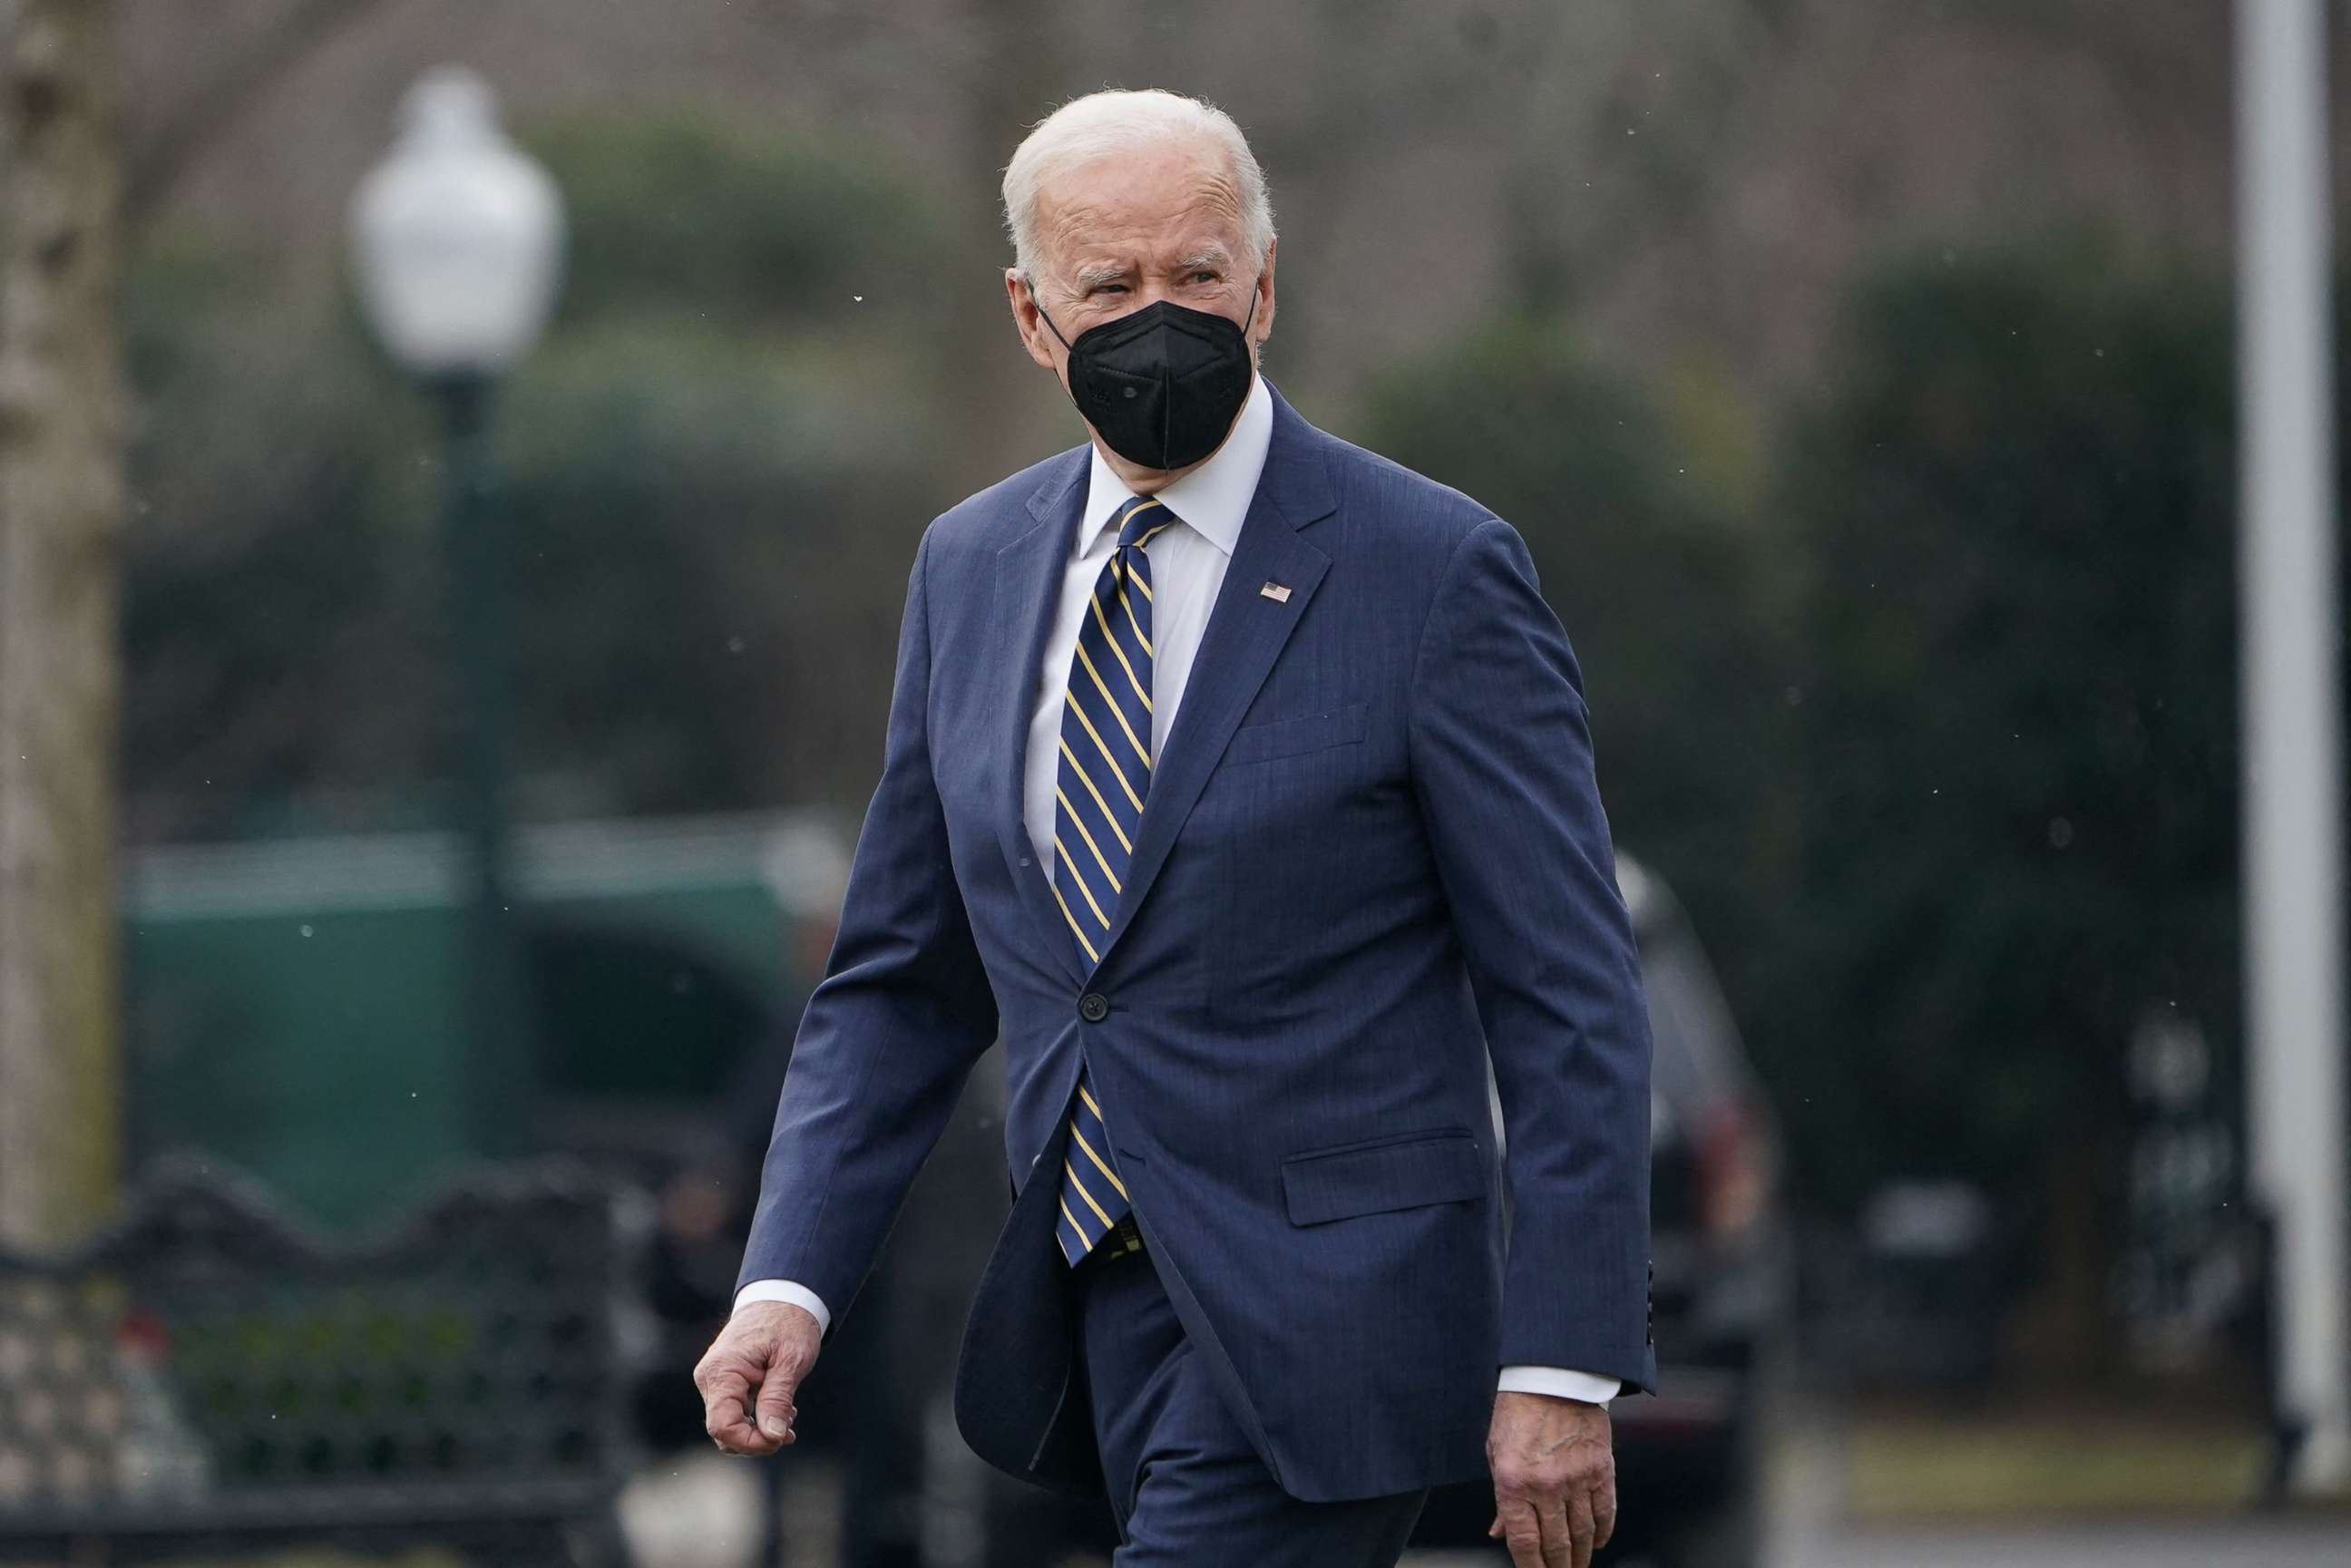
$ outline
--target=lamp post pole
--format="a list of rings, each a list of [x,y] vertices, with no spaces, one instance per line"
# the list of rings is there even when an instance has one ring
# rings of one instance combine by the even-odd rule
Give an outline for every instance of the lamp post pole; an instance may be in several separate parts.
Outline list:
[[[456,767],[465,895],[462,1048],[474,1147],[485,1153],[513,1153],[528,1145],[538,1066],[536,1032],[509,873],[505,755],[508,721],[507,556],[492,509],[488,415],[501,376],[527,353],[549,320],[559,276],[564,228],[560,197],[548,174],[502,131],[494,93],[478,74],[449,65],[426,72],[403,99],[396,144],[355,192],[349,218],[360,301],[389,353],[432,392],[444,427],[447,460],[442,539],[444,598],[460,707]]]
[[[433,377],[428,383],[444,423],[446,464],[442,548],[445,606],[460,704],[457,796],[465,881],[465,943],[468,1060],[475,1147],[491,1154],[516,1153],[527,1141],[536,1038],[510,873],[505,738],[510,708],[507,641],[506,559],[493,513],[489,419],[496,382],[487,373],[457,371]]]

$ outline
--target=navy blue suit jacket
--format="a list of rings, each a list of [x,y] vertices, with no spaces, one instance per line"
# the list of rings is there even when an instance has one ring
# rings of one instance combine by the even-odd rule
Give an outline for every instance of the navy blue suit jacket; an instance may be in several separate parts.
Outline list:
[[[1393,1492],[1478,1475],[1499,1366],[1536,1363],[1653,1382],[1646,1323],[1649,1035],[1634,943],[1597,790],[1578,669],[1518,533],[1469,498],[1311,427],[1279,398],[1269,456],[1148,793],[1123,895],[1091,973],[1071,940],[1022,821],[1023,756],[1047,623],[1087,494],[1088,449],[1062,453],[967,499],[927,529],[910,579],[882,779],[862,828],[830,972],[809,1003],[784,1088],[742,1277],[796,1279],[840,1310],[850,1302],[977,1057],[1000,1039],[1008,1057],[1008,1152],[1019,1197],[967,1326],[956,1401],[967,1437],[986,1458],[1048,1483],[1092,1484],[1091,1444],[1071,1376],[1066,1298],[1049,1225],[1061,1124],[1084,1055],[1147,1243],[1193,1344],[1281,1486],[1311,1501]],[[1489,1057],[1508,1131],[1506,1161],[1490,1131]]]

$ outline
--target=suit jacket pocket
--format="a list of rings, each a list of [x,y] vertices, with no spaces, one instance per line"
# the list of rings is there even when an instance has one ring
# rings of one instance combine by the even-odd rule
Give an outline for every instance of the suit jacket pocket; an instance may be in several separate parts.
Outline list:
[[[1301,716],[1245,726],[1235,732],[1223,758],[1227,764],[1263,760],[1362,741],[1365,733],[1366,704],[1358,702]]]
[[[1281,1172],[1289,1217],[1294,1225],[1308,1226],[1352,1217],[1482,1197],[1486,1184],[1485,1161],[1475,1135],[1466,1129],[1446,1128],[1398,1135],[1372,1142],[1299,1154],[1283,1159]]]

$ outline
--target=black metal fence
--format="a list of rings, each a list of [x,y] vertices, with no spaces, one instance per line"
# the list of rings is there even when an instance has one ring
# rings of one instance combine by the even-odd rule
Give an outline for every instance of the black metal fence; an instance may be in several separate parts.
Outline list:
[[[435,1201],[392,1236],[358,1247],[329,1246],[304,1233],[248,1181],[192,1163],[159,1172],[110,1232],[60,1258],[0,1255],[0,1561],[131,1563],[312,1541],[362,1552],[438,1544],[478,1563],[612,1564],[624,1561],[613,1511],[625,1461],[624,1402],[614,1327],[627,1278],[614,1195],[573,1167],[534,1166],[485,1174]]]

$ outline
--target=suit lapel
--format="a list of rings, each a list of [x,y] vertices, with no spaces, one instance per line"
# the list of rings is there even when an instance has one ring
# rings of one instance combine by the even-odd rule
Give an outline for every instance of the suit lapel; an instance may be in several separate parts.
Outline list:
[[[1068,926],[1059,913],[1046,868],[1037,862],[1025,822],[1025,774],[1029,732],[1039,685],[1038,674],[1060,585],[1086,494],[1087,448],[1081,447],[1034,493],[1027,505],[1037,525],[998,552],[989,668],[999,683],[995,730],[999,756],[998,821],[1007,867],[1042,942],[1074,982],[1085,977]]]
[[[1330,564],[1330,557],[1300,537],[1298,530],[1329,514],[1335,505],[1315,433],[1275,393],[1275,428],[1265,467],[1206,627],[1175,723],[1153,773],[1123,894],[1101,949],[1104,961],[1121,940],[1227,746],[1312,599]],[[1290,590],[1285,598],[1268,597],[1262,591],[1269,582]]]

